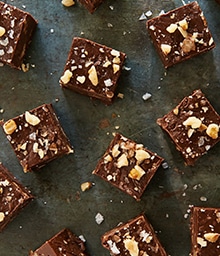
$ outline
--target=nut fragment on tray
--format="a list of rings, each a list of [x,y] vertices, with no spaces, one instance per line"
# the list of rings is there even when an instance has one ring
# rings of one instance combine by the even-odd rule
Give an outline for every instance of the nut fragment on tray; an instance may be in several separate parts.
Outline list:
[[[103,0],[79,0],[80,3],[87,8],[87,9],[91,14],[95,12],[95,10],[105,1]]]
[[[52,256],[66,255],[81,256],[87,256],[85,245],[83,241],[69,230],[69,229],[65,228],[51,238],[47,241],[44,244],[34,251],[30,251],[29,256],[41,256],[45,255]]]
[[[215,47],[214,41],[207,24],[207,21],[198,3],[195,1],[153,18],[147,21],[147,28],[156,49],[165,67],[166,68],[191,58],[195,56],[208,51]]]
[[[9,172],[9,170],[0,163],[0,232],[5,228],[7,224],[11,222],[20,212],[33,198],[33,197],[29,191]]]
[[[0,2],[0,62],[8,65],[14,68],[21,69],[22,64],[27,48],[31,41],[33,33],[36,27],[37,22],[30,14],[11,5],[7,4],[3,2]]]
[[[130,255],[135,256],[142,255],[146,255],[165,256],[169,255],[165,251],[163,247],[157,237],[151,225],[145,216],[143,214],[131,220],[126,223],[122,224],[107,232],[103,235],[101,239],[103,247],[109,250],[112,256],[121,255],[119,256]]]
[[[23,168],[24,172],[28,172],[32,171],[37,170],[52,160],[57,158],[66,154],[72,153],[73,150],[68,139],[63,130],[51,104],[44,104],[40,106],[16,117],[2,123],[3,129],[13,149]]]
[[[157,119],[157,123],[167,132],[175,144],[178,151],[180,151],[187,165],[194,165],[196,160],[203,155],[218,142],[220,141],[219,131],[220,121],[220,116],[214,109],[210,103],[201,90],[195,90],[190,96],[186,97],[171,111],[162,118]]]
[[[209,256],[219,255],[220,253],[220,224],[219,226],[220,220],[220,208],[197,207],[193,207],[192,209],[191,216],[191,255],[194,256],[200,255],[201,256]]]
[[[65,67],[64,72],[60,79],[60,85],[64,87],[85,95],[102,100],[106,104],[111,104],[115,95],[115,91],[117,86],[117,82],[121,73],[122,68],[126,55],[123,53],[108,47],[83,38],[75,37],[72,42],[72,44]]]
[[[103,156],[99,161],[93,173],[121,190],[131,196],[136,200],[140,200],[141,197],[147,186],[161,164],[163,160],[161,157],[145,148],[142,144],[138,144],[120,134],[116,134]]]

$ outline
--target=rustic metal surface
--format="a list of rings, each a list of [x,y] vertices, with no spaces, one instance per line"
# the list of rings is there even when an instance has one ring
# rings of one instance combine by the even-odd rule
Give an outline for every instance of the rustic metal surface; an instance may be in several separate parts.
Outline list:
[[[213,0],[198,0],[207,19],[216,44],[215,49],[203,55],[165,70],[153,46],[145,27],[146,20],[138,21],[141,14],[151,9],[154,16],[159,14],[161,10],[167,11],[184,4],[181,0],[160,1],[156,0],[106,0],[92,16],[80,3],[70,8],[63,7],[60,1],[24,0],[5,1],[29,12],[38,20],[39,24],[28,52],[27,62],[31,64],[30,70],[26,73],[5,66],[0,68],[0,109],[5,110],[0,115],[0,119],[8,119],[44,103],[52,103],[63,127],[75,149],[75,153],[52,162],[37,172],[24,174],[4,134],[0,130],[0,160],[35,196],[35,200],[22,211],[7,227],[0,235],[0,256],[17,256],[28,255],[28,250],[36,248],[64,227],[70,228],[75,234],[84,236],[89,253],[94,256],[106,256],[110,253],[102,248],[100,238],[104,232],[116,226],[119,222],[128,220],[144,212],[157,232],[160,240],[169,254],[173,256],[187,256],[190,250],[189,205],[220,207],[219,195],[220,189],[220,164],[219,160],[220,144],[216,145],[210,152],[199,160],[194,167],[185,167],[183,160],[168,137],[156,123],[156,119],[164,115],[195,89],[201,88],[216,110],[220,113],[219,93],[220,87],[220,6]],[[125,64],[131,70],[123,70],[117,91],[124,94],[124,99],[116,99],[112,106],[106,106],[100,102],[61,88],[57,82],[62,72],[73,36],[81,36],[124,52],[128,55]],[[119,131],[126,136],[144,145],[166,159],[169,165],[168,169],[160,168],[150,183],[139,203],[134,199],[94,176],[92,172],[99,158],[104,152],[112,138],[112,132]],[[82,192],[79,185],[88,180],[96,184],[88,191]],[[98,212],[104,216],[104,222],[98,225],[94,218]],[[152,93],[152,98],[144,102],[141,96],[147,92]],[[208,201],[203,201],[204,196]]]

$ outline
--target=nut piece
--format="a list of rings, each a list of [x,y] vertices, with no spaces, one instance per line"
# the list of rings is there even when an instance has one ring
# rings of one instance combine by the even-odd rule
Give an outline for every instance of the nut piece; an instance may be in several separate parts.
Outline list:
[[[66,70],[64,73],[63,77],[62,75],[60,79],[63,84],[67,84],[70,80],[73,74],[72,73],[70,70]]]
[[[122,154],[118,159],[117,163],[117,167],[120,168],[124,166],[128,166],[128,160],[126,155],[124,154]]]
[[[86,79],[85,76],[79,76],[75,79],[82,84],[84,83]]]
[[[25,118],[26,122],[30,124],[31,125],[35,126],[40,123],[40,119],[36,116],[32,114],[27,111],[25,113]]]
[[[141,162],[145,160],[145,159],[149,159],[150,158],[150,154],[146,151],[142,149],[138,149],[140,150],[136,150],[135,155],[136,160],[139,162]]]
[[[97,86],[98,82],[98,78],[95,66],[93,64],[90,69],[88,71],[89,76],[88,77],[91,82],[94,86]]]
[[[211,137],[212,139],[216,139],[218,138],[219,126],[216,124],[209,124],[206,131],[207,135]]]
[[[183,123],[184,126],[191,126],[192,129],[196,129],[200,127],[202,124],[201,120],[199,119],[194,116],[191,116],[187,118]]]
[[[9,120],[8,121],[4,123],[3,128],[5,133],[9,135],[11,135],[17,128],[17,126],[14,120],[11,119]]]
[[[129,252],[131,256],[138,256],[139,254],[138,242],[137,242],[133,239],[125,239],[123,242],[125,247]]]
[[[166,29],[169,33],[174,33],[176,30],[178,26],[176,26],[178,25],[173,23],[169,25]]]
[[[74,5],[76,3],[72,0],[62,0],[61,2],[64,6],[69,7]]]
[[[161,49],[164,54],[167,55],[171,52],[171,46],[167,44],[161,44]]]
[[[206,241],[201,237],[197,237],[197,243],[202,247],[206,247],[207,245],[207,241]]]
[[[189,38],[185,38],[182,43],[182,46],[181,46],[184,53],[189,53],[191,51],[195,51],[196,49],[195,40],[193,38],[187,37]]]
[[[186,19],[182,19],[184,20],[179,21],[179,25],[182,29],[186,31],[188,28],[188,23]]]
[[[120,65],[116,64],[113,64],[113,70],[114,74],[118,72],[120,69]]]
[[[6,31],[4,27],[0,26],[0,37],[2,37],[5,33]]]
[[[145,173],[145,172],[140,166],[136,165],[130,172],[128,176],[133,179],[135,179],[139,181],[141,178]]]
[[[92,183],[90,182],[85,182],[81,184],[81,189],[83,192],[91,188],[92,187]]]
[[[2,222],[4,220],[5,216],[4,212],[0,212],[0,222]]]
[[[121,152],[117,149],[119,149],[119,144],[115,144],[112,149],[112,155],[113,157],[117,157]]]
[[[206,233],[205,235],[204,233],[204,238],[208,241],[212,243],[215,243],[218,239],[220,235],[219,233]]]

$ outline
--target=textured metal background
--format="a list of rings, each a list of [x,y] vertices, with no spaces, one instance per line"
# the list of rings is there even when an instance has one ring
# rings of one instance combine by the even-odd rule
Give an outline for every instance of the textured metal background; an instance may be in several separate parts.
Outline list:
[[[220,191],[220,163],[219,159],[220,149],[219,144],[197,162],[195,167],[185,167],[182,158],[168,137],[156,123],[156,119],[164,115],[195,89],[201,88],[216,110],[220,113],[219,97],[220,93],[220,6],[213,0],[198,0],[207,20],[217,46],[214,50],[171,68],[166,72],[152,44],[145,27],[145,21],[138,21],[142,13],[151,10],[154,16],[159,14],[161,10],[167,11],[184,4],[181,0],[166,1],[152,0],[106,0],[92,16],[80,3],[70,8],[66,8],[57,0],[46,1],[42,0],[10,0],[5,1],[29,12],[37,19],[39,23],[27,56],[27,62],[31,64],[30,70],[26,73],[12,69],[6,66],[0,68],[0,109],[5,109],[0,115],[0,119],[8,119],[44,103],[52,103],[63,127],[75,149],[75,153],[52,162],[37,172],[24,174],[4,134],[0,130],[0,160],[37,198],[18,215],[0,235],[0,256],[26,256],[29,250],[37,248],[46,240],[65,227],[70,228],[75,234],[84,236],[89,253],[94,256],[106,256],[110,253],[102,248],[100,238],[104,232],[116,226],[119,222],[128,220],[144,212],[157,232],[160,240],[169,254],[173,256],[185,256],[189,254],[190,246],[189,220],[187,216],[189,205],[220,207],[219,195]],[[62,73],[73,36],[81,36],[116,49],[123,51],[128,55],[124,66],[131,68],[130,71],[123,70],[117,91],[124,94],[124,99],[118,99],[110,106],[103,105],[103,103],[61,88],[57,82]],[[92,174],[98,160],[109,144],[115,130],[156,152],[167,160],[170,169],[159,169],[147,188],[140,203]],[[95,184],[89,191],[81,192],[80,183],[90,181]],[[99,211],[104,217],[104,222],[99,226],[95,221],[95,216]],[[147,101],[142,101],[142,95],[147,92],[152,93],[152,98]],[[201,201],[200,197],[206,197],[207,201]]]

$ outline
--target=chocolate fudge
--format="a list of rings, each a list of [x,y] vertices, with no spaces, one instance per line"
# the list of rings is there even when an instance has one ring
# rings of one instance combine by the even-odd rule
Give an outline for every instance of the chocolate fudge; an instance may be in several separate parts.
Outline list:
[[[63,130],[53,109],[52,104],[45,104],[24,113],[3,123],[2,122],[3,129],[14,150],[16,155],[20,162],[23,168],[24,172],[28,172],[32,171],[37,170],[52,160],[57,158],[63,155],[68,154],[73,152],[73,150],[68,139]]]
[[[86,252],[85,245],[83,241],[69,230],[69,229],[65,228],[58,233],[47,241],[41,246],[36,250],[29,253],[29,256],[59,256],[63,255],[70,256],[85,256],[89,255]]]
[[[60,80],[60,85],[64,87],[85,95],[102,100],[106,104],[111,104],[113,99],[115,95],[115,91],[119,77],[120,76],[124,60],[126,55],[123,53],[113,49],[86,39],[76,37],[73,40],[72,44],[65,67],[64,72]]]
[[[31,41],[33,33],[37,25],[37,21],[28,13],[15,7],[0,1],[0,62],[8,65],[14,68],[21,69],[23,61],[27,48]]]
[[[151,225],[145,216],[143,214],[131,220],[124,224],[122,224],[104,234],[101,239],[103,247],[109,250],[112,256],[118,255],[122,256],[133,255],[141,255],[162,256],[166,256],[168,255],[165,251],[163,247],[157,237]]]
[[[215,44],[212,36],[209,30],[206,19],[204,16],[203,12],[197,2],[195,1],[163,14],[153,18],[147,21],[147,28],[157,51],[165,67],[166,68],[191,58],[195,56],[208,51],[215,47]]]
[[[87,9],[91,14],[94,13],[94,12],[98,7],[100,5],[105,1],[103,0],[79,0],[79,2],[87,8]]]
[[[180,151],[187,165],[194,165],[196,160],[203,155],[218,142],[219,142],[220,138],[219,134],[220,116],[214,109],[210,103],[201,90],[195,90],[190,96],[186,97],[171,111],[163,117],[158,119],[157,122],[169,135],[175,144],[178,151]]]
[[[142,144],[138,144],[120,134],[116,134],[103,156],[99,161],[93,173],[121,190],[134,198],[134,199],[139,200],[150,181],[163,161],[163,158],[145,148]]]
[[[220,220],[220,208],[197,207],[193,207],[191,214],[191,241],[192,245],[191,250],[191,256],[209,256],[220,255],[220,224],[219,226]]]
[[[20,212],[33,198],[32,194],[28,191],[28,189],[23,186],[9,171],[9,170],[0,163],[0,232],[5,228],[7,224],[11,222]]]

